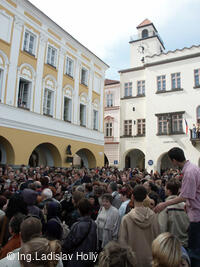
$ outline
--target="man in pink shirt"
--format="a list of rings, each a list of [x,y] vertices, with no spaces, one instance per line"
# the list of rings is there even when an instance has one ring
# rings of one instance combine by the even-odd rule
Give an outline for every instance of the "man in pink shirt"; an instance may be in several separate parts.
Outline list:
[[[188,244],[189,254],[191,259],[191,263],[192,263],[191,267],[200,267],[200,168],[186,160],[183,150],[177,147],[175,147],[168,151],[168,155],[174,165],[182,168],[183,177],[180,195],[173,199],[159,204],[155,207],[155,212],[160,212],[168,206],[176,204],[182,202],[186,202],[186,208],[190,222],[188,234],[189,240]]]

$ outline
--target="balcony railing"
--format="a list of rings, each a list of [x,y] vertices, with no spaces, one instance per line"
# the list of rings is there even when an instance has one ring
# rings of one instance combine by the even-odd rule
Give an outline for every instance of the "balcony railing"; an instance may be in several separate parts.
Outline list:
[[[200,133],[199,133],[195,130],[194,129],[190,129],[190,140],[192,143],[192,145],[196,146],[197,143],[200,143]]]
[[[111,136],[113,137],[108,137],[104,136],[104,139],[105,143],[114,143],[119,142],[119,138],[115,137]]]
[[[157,36],[160,40],[163,46],[164,46],[164,43],[162,39],[158,33],[154,31],[148,31],[148,35],[144,37],[142,37],[142,32],[139,34],[137,34],[130,36],[130,42],[136,41],[138,40],[145,39],[150,37]]]

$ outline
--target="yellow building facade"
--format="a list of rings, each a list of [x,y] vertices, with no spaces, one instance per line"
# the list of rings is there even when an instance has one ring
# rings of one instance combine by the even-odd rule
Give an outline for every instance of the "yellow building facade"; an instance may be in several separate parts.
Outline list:
[[[108,67],[105,63],[60,27],[28,1],[2,0],[0,4],[0,119],[0,164],[19,165],[23,164],[31,166],[44,165],[51,166],[68,167],[76,163],[74,159],[79,158],[78,166],[85,166],[91,168],[104,165],[103,103],[104,95],[104,84],[105,72]]]

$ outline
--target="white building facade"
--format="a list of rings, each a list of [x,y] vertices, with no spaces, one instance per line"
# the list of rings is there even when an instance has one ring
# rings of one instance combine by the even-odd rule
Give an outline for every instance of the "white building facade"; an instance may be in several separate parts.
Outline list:
[[[139,34],[130,41],[131,51],[131,68],[120,71],[121,97],[120,108],[121,112],[120,117],[120,167],[140,167],[141,169],[154,170],[164,170],[172,166],[166,154],[168,150],[175,146],[181,148],[185,151],[186,157],[194,163],[200,166],[200,149],[199,138],[192,138],[190,129],[199,122],[200,114],[200,46],[195,46],[178,50],[165,52],[164,44],[152,22],[146,19],[137,28]],[[187,134],[187,125],[189,129]]]
[[[43,165],[66,167],[71,166],[74,158],[77,154],[81,159],[81,165],[91,168],[104,165],[104,88],[105,72],[109,67],[105,63],[37,8],[26,0],[0,0],[0,7],[0,164],[11,164],[17,166],[23,164],[32,166]]]
[[[110,164],[108,165],[118,167],[119,165],[119,161],[120,157],[119,154],[119,150],[120,144],[119,146],[120,138],[120,82],[115,80],[110,80],[106,79],[105,82],[104,95],[105,93],[104,108],[104,139],[105,143],[104,147],[105,159],[105,163]]]

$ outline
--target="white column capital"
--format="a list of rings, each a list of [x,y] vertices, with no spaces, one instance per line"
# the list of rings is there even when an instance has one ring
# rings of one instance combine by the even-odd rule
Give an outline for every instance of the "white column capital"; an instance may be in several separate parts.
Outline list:
[[[46,44],[48,40],[48,38],[44,33],[40,33],[40,43]]]
[[[67,51],[65,48],[61,47],[59,50],[60,55],[65,56]]]
[[[24,23],[24,22],[19,16],[15,15],[14,19],[14,23],[17,28],[20,29],[23,27]]]

